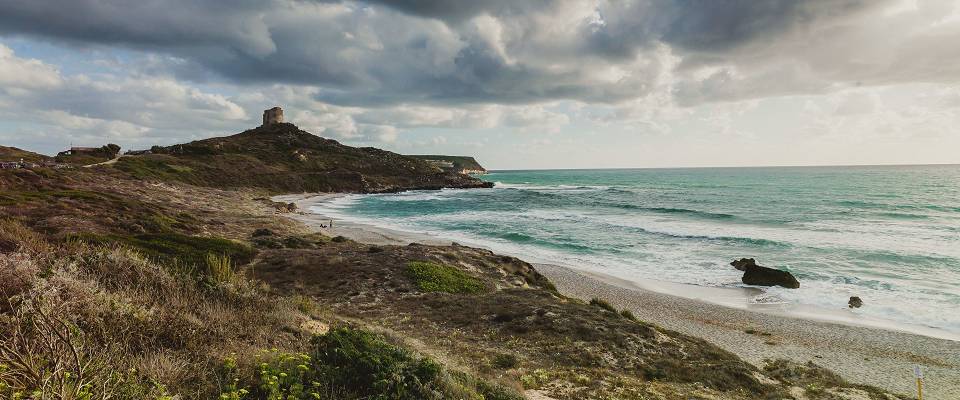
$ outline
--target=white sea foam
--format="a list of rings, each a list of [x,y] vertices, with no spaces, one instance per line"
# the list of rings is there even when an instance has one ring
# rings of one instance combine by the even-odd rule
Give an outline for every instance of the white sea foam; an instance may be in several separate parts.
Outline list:
[[[957,235],[960,216],[950,199],[935,199],[936,208],[909,205],[922,201],[901,196],[862,201],[895,190],[882,185],[861,195],[861,177],[846,178],[841,172],[839,187],[848,181],[857,183],[856,189],[836,189],[801,176],[802,190],[797,190],[780,175],[763,176],[751,182],[751,176],[727,182],[729,170],[713,176],[706,172],[676,172],[677,179],[661,177],[661,172],[644,172],[646,181],[629,187],[621,175],[609,186],[600,172],[590,172],[590,178],[563,184],[541,184],[535,179],[497,184],[490,192],[457,190],[343,197],[314,209],[319,213],[396,230],[426,233],[457,241],[475,244],[532,261],[549,262],[602,273],[628,280],[650,279],[707,286],[740,286],[740,272],[727,265],[731,259],[753,256],[765,265],[791,269],[801,281],[801,290],[770,288],[752,301],[765,304],[797,304],[844,310],[848,296],[861,296],[867,305],[850,313],[960,331],[960,316],[942,310],[960,308],[960,239]]]

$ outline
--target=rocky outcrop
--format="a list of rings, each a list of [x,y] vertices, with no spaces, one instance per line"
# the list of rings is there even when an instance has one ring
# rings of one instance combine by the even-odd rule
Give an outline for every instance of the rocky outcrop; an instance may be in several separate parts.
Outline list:
[[[303,131],[293,124],[277,122],[231,136],[212,138],[165,147],[154,147],[150,154],[120,159],[115,167],[142,179],[146,178],[181,182],[193,185],[232,189],[239,188],[264,189],[273,194],[313,192],[378,193],[449,188],[489,188],[491,183],[454,171],[444,170],[424,160],[370,147],[353,147]]]
[[[742,282],[749,285],[768,286],[779,286],[787,288],[799,288],[801,283],[789,272],[757,265],[753,258],[743,258],[729,263],[739,271],[744,271]]]
[[[851,308],[860,308],[863,304],[862,299],[857,296],[851,296],[849,299],[848,303],[848,307]]]

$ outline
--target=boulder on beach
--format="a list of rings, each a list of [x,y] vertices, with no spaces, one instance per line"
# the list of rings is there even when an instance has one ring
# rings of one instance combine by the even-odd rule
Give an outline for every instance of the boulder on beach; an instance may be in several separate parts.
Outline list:
[[[740,271],[744,271],[742,282],[749,285],[768,286],[778,286],[795,289],[800,287],[799,281],[789,272],[757,265],[753,258],[743,258],[729,263]]]
[[[849,308],[860,308],[863,304],[862,299],[857,296],[851,296],[849,299],[848,304]]]

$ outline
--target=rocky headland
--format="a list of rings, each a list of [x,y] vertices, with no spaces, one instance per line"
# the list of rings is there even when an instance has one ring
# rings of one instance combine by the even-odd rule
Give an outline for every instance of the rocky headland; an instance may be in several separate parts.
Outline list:
[[[625,303],[599,291],[590,297],[554,283],[528,262],[486,250],[451,244],[370,244],[311,228],[298,218],[301,208],[268,199],[275,194],[310,191],[372,193],[441,187],[482,188],[490,185],[473,177],[444,171],[424,161],[373,148],[355,148],[309,134],[290,124],[276,123],[231,136],[162,147],[89,168],[65,169],[40,168],[0,170],[0,289],[5,301],[0,306],[0,397],[44,398],[70,392],[69,398],[388,399],[863,399],[907,398],[902,394],[851,382],[818,365],[776,358],[749,361],[691,332],[682,333],[647,315],[638,315]]]

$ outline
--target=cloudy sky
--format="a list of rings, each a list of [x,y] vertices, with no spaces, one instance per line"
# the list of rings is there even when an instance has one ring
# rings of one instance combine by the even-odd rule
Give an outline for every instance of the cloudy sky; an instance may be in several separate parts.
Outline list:
[[[231,134],[259,124],[262,110],[279,104],[290,121],[311,132],[354,145],[372,145],[407,154],[428,153],[469,154],[492,168],[558,168],[932,163],[960,163],[960,6],[954,0],[526,0],[232,0],[0,0],[0,143],[52,154],[70,145],[119,144],[129,149]]]

